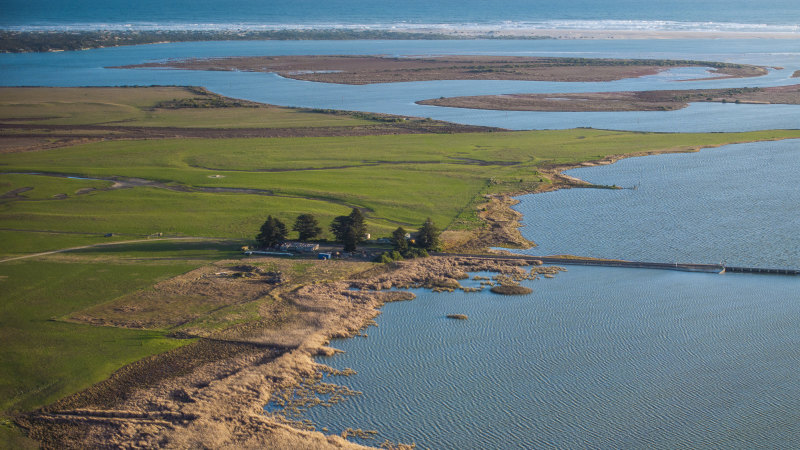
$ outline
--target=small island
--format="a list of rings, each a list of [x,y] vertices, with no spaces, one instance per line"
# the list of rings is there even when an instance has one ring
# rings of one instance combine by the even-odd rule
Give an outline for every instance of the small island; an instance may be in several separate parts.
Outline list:
[[[756,77],[766,75],[767,69],[759,66],[707,61],[551,57],[531,57],[464,55],[413,57],[388,57],[377,55],[292,55],[288,56],[268,56],[182,59],[121,66],[114,68],[166,68],[190,70],[262,72],[276,73],[286,78],[318,82],[355,85],[382,83],[448,80],[501,80],[579,82],[602,82],[653,75],[668,69],[679,67],[709,67],[720,78]]]
[[[762,88],[754,87],[719,89],[643,91],[613,92],[514,94],[454,97],[423,100],[416,103],[423,105],[473,109],[513,111],[576,112],[660,111],[669,111],[682,109],[694,102],[752,104],[800,104],[800,84],[784,86]]]
[[[497,294],[506,295],[526,295],[532,293],[532,289],[519,285],[499,285],[491,287],[490,291]]]

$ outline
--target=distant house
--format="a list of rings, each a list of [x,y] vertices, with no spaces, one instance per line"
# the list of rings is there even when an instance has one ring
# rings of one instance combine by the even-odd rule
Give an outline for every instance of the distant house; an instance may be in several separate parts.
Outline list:
[[[320,245],[315,243],[293,242],[285,242],[279,246],[281,251],[299,253],[310,253],[318,250]]]

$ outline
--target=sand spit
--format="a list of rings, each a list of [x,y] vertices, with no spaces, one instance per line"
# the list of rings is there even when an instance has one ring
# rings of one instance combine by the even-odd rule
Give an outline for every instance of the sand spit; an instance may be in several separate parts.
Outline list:
[[[224,338],[206,338],[163,355],[154,356],[125,367],[106,380],[85,391],[18,419],[18,423],[28,429],[31,437],[41,442],[44,448],[94,448],[98,447],[159,448],[362,448],[339,436],[326,435],[276,413],[265,413],[264,406],[287,390],[320,377],[320,372],[332,370],[313,361],[313,356],[334,354],[336,350],[328,346],[330,338],[355,336],[379,314],[378,308],[386,302],[414,299],[413,294],[390,288],[455,286],[472,271],[495,271],[510,280],[531,279],[551,269],[544,267],[526,268],[531,262],[516,260],[491,260],[454,257],[432,257],[376,266],[354,279],[296,287],[282,294],[293,311],[289,319],[276,326],[254,324],[226,333]],[[347,434],[368,435],[370,431],[352,430]]]

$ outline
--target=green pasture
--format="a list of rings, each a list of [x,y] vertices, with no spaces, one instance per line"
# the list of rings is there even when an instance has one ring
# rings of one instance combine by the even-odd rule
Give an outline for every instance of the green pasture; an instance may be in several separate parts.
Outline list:
[[[30,175],[0,174],[0,185],[4,192],[29,186],[34,189],[18,194],[24,197],[0,202],[0,229],[44,230],[77,233],[156,234],[246,239],[253,236],[267,215],[274,215],[290,224],[299,213],[315,213],[323,225],[355,206],[365,209],[371,233],[384,236],[397,226],[416,227],[429,217],[442,227],[472,227],[480,225],[468,210],[487,192],[529,190],[549,181],[537,171],[543,165],[576,163],[616,155],[666,149],[683,150],[740,142],[800,137],[800,131],[768,131],[741,133],[683,134],[640,133],[579,129],[573,130],[443,135],[406,135],[321,138],[233,139],[198,139],[104,142],[44,151],[0,155],[3,172],[51,172],[93,177],[132,177],[158,181],[195,192],[185,192],[149,187],[108,190],[109,182]],[[210,188],[258,190],[233,192],[197,191]]]
[[[335,216],[349,213],[350,207],[322,200],[247,194],[229,194],[190,192],[177,192],[164,189],[140,187],[105,191],[94,191],[81,195],[71,195],[65,198],[49,198],[0,202],[0,234],[30,231],[24,239],[9,239],[10,244],[0,251],[0,255],[11,257],[17,255],[110,241],[139,239],[160,233],[166,236],[191,236],[233,238],[248,241],[254,237],[267,215],[277,216],[290,225],[301,213],[314,213],[323,224],[329,223]],[[35,197],[38,182],[42,182],[49,194],[49,180],[60,182],[65,179],[36,176],[14,175],[16,186],[35,187],[30,191],[23,193]],[[377,222],[376,229],[388,232],[391,224]],[[78,185],[88,180],[68,180]],[[6,175],[0,175],[0,180],[6,179]],[[108,232],[115,236],[104,237]]]
[[[259,107],[183,108],[178,109],[154,108],[161,102],[174,100],[210,98],[214,95],[181,87],[147,87],[43,88],[0,88],[0,122],[8,121],[23,124],[62,125],[92,125],[205,128],[252,128],[319,127],[364,125],[376,122],[345,115],[321,114],[265,105]]]
[[[181,262],[145,264],[88,263],[84,262],[62,263],[37,260],[0,264],[0,283],[3,301],[0,305],[0,388],[0,410],[4,413],[29,410],[49,403],[104,379],[121,366],[145,357],[174,348],[187,342],[169,339],[159,332],[130,330],[76,324],[59,321],[61,317],[84,308],[109,301],[125,293],[149,286],[160,280],[188,271],[195,267]]]

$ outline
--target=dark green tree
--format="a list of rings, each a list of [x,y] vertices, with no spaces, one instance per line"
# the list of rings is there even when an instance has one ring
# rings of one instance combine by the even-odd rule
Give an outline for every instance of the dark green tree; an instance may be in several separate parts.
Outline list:
[[[345,247],[344,251],[354,251],[357,245],[365,240],[366,236],[366,226],[363,215],[357,208],[353,208],[352,212],[347,216],[336,216],[330,225],[330,229],[338,241],[343,243]]]
[[[353,208],[349,216],[350,222],[350,228],[352,228],[358,243],[363,242],[366,238],[366,230],[367,232],[364,216],[358,208]]]
[[[440,232],[430,218],[427,218],[419,230],[416,242],[417,246],[428,251],[437,251],[441,249],[440,236]]]
[[[293,231],[297,231],[299,234],[299,240],[306,241],[315,237],[321,234],[322,230],[319,226],[317,219],[312,214],[303,214],[298,216],[293,227]]]
[[[285,224],[276,218],[274,218],[270,215],[261,227],[260,232],[256,237],[256,240],[259,246],[263,248],[273,247],[285,241],[288,233]]]
[[[350,220],[349,216],[336,216],[333,220],[330,226],[330,230],[333,234],[336,240],[336,241],[343,242],[346,234],[349,229],[350,225]]]
[[[358,243],[357,235],[355,230],[353,227],[349,227],[346,232],[343,241],[344,246],[343,251],[346,252],[351,252],[355,251]]]
[[[405,252],[408,248],[408,242],[406,238],[407,231],[401,227],[399,227],[393,231],[391,239],[390,238],[394,250],[401,252]]]

